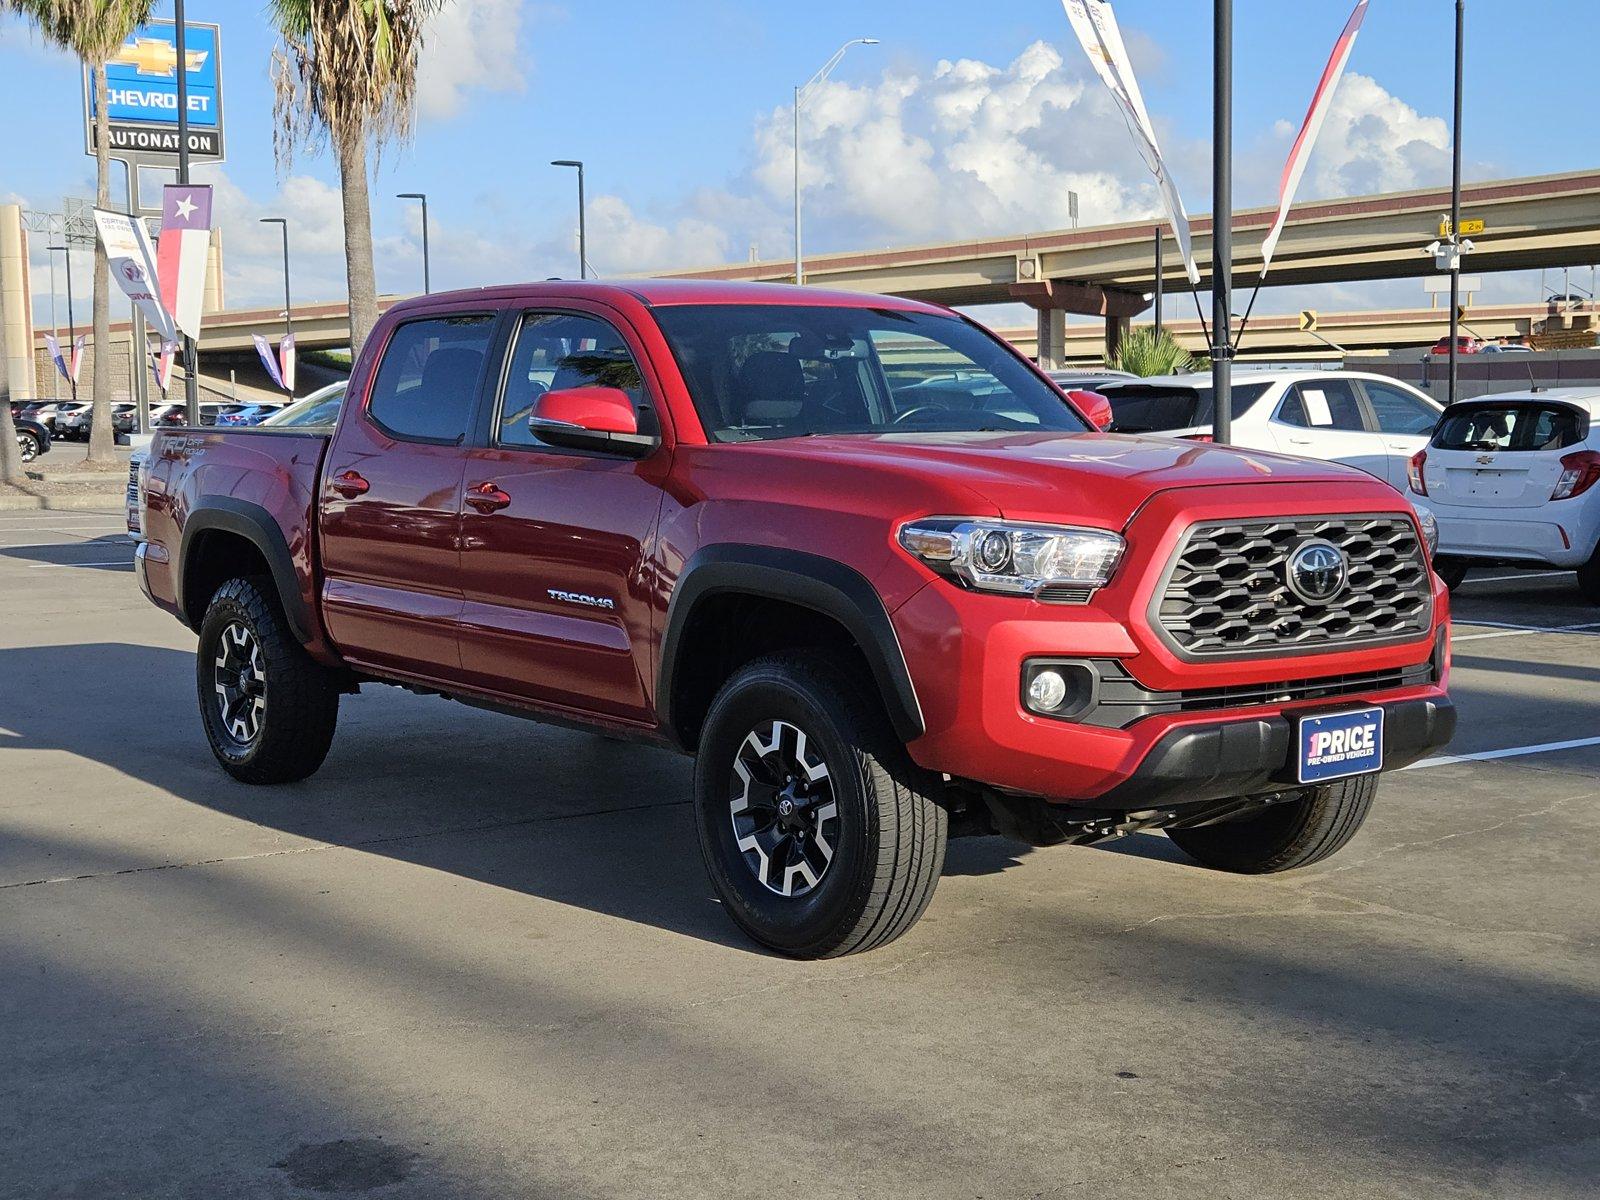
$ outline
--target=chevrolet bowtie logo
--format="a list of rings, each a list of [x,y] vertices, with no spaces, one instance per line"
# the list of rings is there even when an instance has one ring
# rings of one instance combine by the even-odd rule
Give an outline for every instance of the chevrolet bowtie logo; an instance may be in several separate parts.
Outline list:
[[[157,38],[137,38],[123,45],[118,54],[109,60],[109,65],[132,66],[140,76],[151,76],[174,77],[177,60],[176,46],[166,40]],[[186,51],[187,67],[190,73],[200,70],[209,55],[207,51]]]

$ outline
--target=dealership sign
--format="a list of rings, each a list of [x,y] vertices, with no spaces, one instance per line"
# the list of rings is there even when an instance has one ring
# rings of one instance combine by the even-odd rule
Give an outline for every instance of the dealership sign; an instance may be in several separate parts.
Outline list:
[[[179,149],[178,120],[178,60],[175,25],[169,21],[153,21],[136,29],[105,65],[111,152],[176,160]],[[193,157],[218,161],[224,156],[219,31],[217,25],[185,22],[185,46],[189,152]],[[85,69],[86,150],[94,153],[96,101],[92,70]]]

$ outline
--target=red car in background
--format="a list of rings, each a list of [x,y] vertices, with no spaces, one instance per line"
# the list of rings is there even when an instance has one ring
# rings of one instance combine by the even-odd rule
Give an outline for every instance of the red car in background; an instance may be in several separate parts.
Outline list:
[[[1456,342],[1458,355],[1480,354],[1484,343],[1478,338],[1468,335],[1458,335]],[[1445,356],[1450,353],[1450,338],[1446,336],[1439,339],[1429,351],[1431,355]]]

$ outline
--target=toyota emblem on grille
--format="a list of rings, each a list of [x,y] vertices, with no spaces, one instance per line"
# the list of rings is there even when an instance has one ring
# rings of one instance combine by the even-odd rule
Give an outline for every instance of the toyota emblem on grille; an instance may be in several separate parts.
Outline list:
[[[1311,604],[1325,604],[1337,597],[1347,584],[1348,564],[1345,554],[1339,547],[1326,540],[1314,539],[1302,543],[1288,556],[1286,567],[1286,581],[1292,592],[1301,599]]]

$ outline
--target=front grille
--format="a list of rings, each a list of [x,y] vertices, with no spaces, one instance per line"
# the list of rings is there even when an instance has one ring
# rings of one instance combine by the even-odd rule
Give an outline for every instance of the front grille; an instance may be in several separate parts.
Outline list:
[[[1169,569],[1152,610],[1153,624],[1184,657],[1219,657],[1282,653],[1305,653],[1413,639],[1426,633],[1432,622],[1431,582],[1412,519],[1401,514],[1362,514],[1304,518],[1204,522],[1191,527]],[[1348,583],[1340,593],[1324,605],[1304,601],[1289,588],[1286,567],[1290,554],[1307,539],[1323,539],[1341,548],[1348,561]]]

